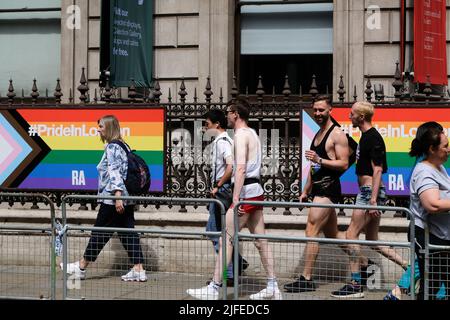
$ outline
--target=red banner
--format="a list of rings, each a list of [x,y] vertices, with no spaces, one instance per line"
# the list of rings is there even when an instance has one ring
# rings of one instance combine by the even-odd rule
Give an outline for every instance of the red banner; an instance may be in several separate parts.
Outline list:
[[[444,85],[448,85],[447,70],[446,37],[446,0],[414,0],[414,77],[416,82],[423,83],[427,82],[427,75],[429,75],[431,84]]]

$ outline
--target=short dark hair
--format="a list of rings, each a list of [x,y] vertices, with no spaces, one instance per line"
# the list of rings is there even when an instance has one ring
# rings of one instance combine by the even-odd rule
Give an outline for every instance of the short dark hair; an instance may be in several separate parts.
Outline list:
[[[250,105],[246,98],[240,97],[237,98],[229,101],[226,106],[230,110],[238,113],[239,117],[245,121],[247,123],[249,119],[249,115]]]
[[[226,117],[223,111],[216,109],[214,109],[209,111],[204,115],[204,119],[208,119],[213,123],[219,123],[219,124],[222,129],[226,129],[227,127],[227,122]]]
[[[321,101],[325,101],[327,105],[332,106],[332,101],[330,96],[325,94],[323,94],[316,96],[313,100],[312,105],[313,105],[317,102]]]
[[[411,144],[411,149],[409,153],[410,156],[413,157],[427,156],[429,151],[430,147],[438,147],[441,142],[441,135],[444,131],[442,126],[438,123],[434,121],[430,121],[422,124],[418,127],[416,136],[413,140]]]

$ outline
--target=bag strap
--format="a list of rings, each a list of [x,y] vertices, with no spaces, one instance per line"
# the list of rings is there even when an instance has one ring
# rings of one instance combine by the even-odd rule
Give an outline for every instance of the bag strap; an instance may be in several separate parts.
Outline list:
[[[109,143],[113,143],[119,145],[125,152],[127,156],[130,153],[129,148],[129,146],[127,145],[123,142],[119,140],[113,140]],[[128,148],[126,147],[128,146]]]

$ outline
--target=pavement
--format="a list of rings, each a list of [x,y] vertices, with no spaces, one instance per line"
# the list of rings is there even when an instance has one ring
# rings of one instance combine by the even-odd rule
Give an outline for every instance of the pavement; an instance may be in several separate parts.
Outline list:
[[[100,270],[95,270],[83,281],[67,279],[67,299],[86,300],[196,300],[185,292],[190,288],[198,288],[204,286],[208,278],[204,276],[181,273],[169,273],[161,272],[149,273],[147,282],[122,282],[119,276],[104,273]],[[51,299],[51,292],[49,271],[47,267],[9,266],[0,268],[0,299]],[[278,278],[278,282],[282,292],[283,300],[340,300],[330,296],[331,292],[338,289],[342,286],[343,282],[315,282],[318,286],[316,291],[301,293],[288,293],[283,291],[283,285],[293,279]],[[240,280],[239,291],[239,300],[249,300],[249,295],[257,292],[265,287],[264,280],[258,277],[244,275]],[[372,290],[365,290],[363,299],[356,300],[382,300],[386,293],[387,288]],[[57,270],[57,277],[55,291],[57,300],[61,300],[63,296],[62,270]],[[234,287],[227,287],[227,299],[232,300],[234,296]],[[223,297],[223,291],[221,291],[221,297]],[[409,299],[406,295],[403,299]]]
[[[98,261],[90,266],[87,280],[69,283],[68,298],[77,299],[190,300],[185,289],[202,287],[212,274],[215,256],[208,238],[178,237],[159,238],[151,236],[141,238],[149,279],[146,283],[127,283],[120,281],[120,275],[126,273],[128,267],[126,254],[116,237],[103,250]],[[41,234],[37,235],[8,234],[0,229],[0,298],[22,297],[37,299],[48,299],[50,295],[50,263],[48,251],[48,238]],[[137,227],[166,230],[204,231],[208,215],[206,207],[189,208],[187,213],[179,212],[179,206],[171,207],[141,206],[135,217]],[[318,291],[298,294],[282,293],[285,300],[302,300],[331,299],[330,292],[341,287],[346,280],[348,260],[342,250],[323,244],[316,264]],[[21,225],[45,227],[49,226],[49,208],[39,203],[39,209],[32,209],[30,204],[10,206],[3,202],[0,206],[0,227]],[[303,236],[307,218],[307,210],[293,209],[291,215],[283,215],[284,209],[273,210],[265,208],[265,220],[267,233],[284,236]],[[280,288],[287,283],[301,270],[304,244],[287,243],[279,244],[274,242],[273,247],[277,275]],[[241,279],[239,295],[240,299],[248,299],[249,295],[263,289],[265,280],[264,271],[260,263],[258,253],[250,241],[244,241],[242,250],[251,265]],[[392,241],[405,241],[409,223],[405,218],[393,217],[393,213],[386,213],[381,220],[380,229],[380,239]],[[380,277],[382,285],[375,290],[367,291],[364,300],[380,300],[394,283],[401,273],[401,269],[389,262],[378,259],[382,273]],[[96,210],[78,210],[79,205],[74,205],[67,210],[68,223],[74,225],[93,226],[97,214]],[[78,231],[71,239],[69,261],[81,256],[89,235]],[[345,215],[338,217],[339,228],[344,231],[351,219],[351,211],[345,211]],[[57,267],[56,295],[57,299],[62,299],[62,271]],[[233,288],[228,288],[228,298],[232,298]],[[56,216],[61,219],[61,210],[57,209]]]

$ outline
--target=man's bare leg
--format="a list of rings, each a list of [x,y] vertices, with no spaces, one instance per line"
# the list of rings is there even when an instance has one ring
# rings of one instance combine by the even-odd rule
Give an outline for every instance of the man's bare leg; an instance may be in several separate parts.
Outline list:
[[[369,216],[365,214],[365,210],[355,209],[352,215],[351,221],[346,233],[346,238],[349,240],[358,240],[361,233],[365,228],[369,221]],[[361,245],[350,244],[348,246],[350,262],[350,267],[351,273],[359,273],[360,271],[361,249]]]
[[[348,252],[350,261],[351,277],[351,283],[344,286],[338,290],[332,292],[331,296],[338,298],[364,298],[363,287],[360,282],[362,280],[360,268],[361,252],[361,245],[349,244],[348,247]],[[365,228],[368,222],[368,215],[365,214],[365,210],[355,209],[352,214],[351,222],[347,230],[346,235],[348,240],[358,240],[360,234]]]
[[[267,286],[259,292],[254,294],[250,295],[250,300],[263,300],[267,299],[282,300],[282,295],[278,287],[274,271],[274,263],[273,254],[271,248],[268,243],[267,239],[258,239],[255,241],[255,245],[259,252],[262,264],[266,272],[267,276]],[[263,214],[262,210],[256,210],[255,212],[248,214],[244,214],[249,216],[247,222],[247,226],[249,230],[252,234],[263,235],[265,234],[265,227]]]
[[[259,252],[262,263],[268,277],[269,278],[275,278],[274,270],[273,257],[272,251],[266,239],[258,239],[255,241],[255,245]],[[258,210],[253,213],[249,214],[244,214],[248,216],[247,225],[249,231],[253,234],[257,234],[261,235],[265,234],[265,228],[264,219],[263,215],[262,210]]]
[[[371,246],[371,250],[372,249],[378,252],[393,262],[400,266],[405,270],[409,264],[408,260],[406,260],[401,256],[392,248],[384,246]],[[378,239],[379,229],[380,217],[373,217],[369,222],[366,228],[366,240],[377,241]]]
[[[312,207],[309,212],[307,224],[305,233],[307,238],[317,238],[322,230],[326,227],[327,234],[335,239],[337,232],[337,223],[333,220],[332,216],[336,214],[334,209],[326,208],[320,208]],[[319,244],[315,242],[308,242],[305,249],[305,265],[302,274],[306,280],[311,280],[313,270],[316,259],[319,252]],[[313,202],[321,204],[331,204],[332,202],[328,198],[320,197],[315,197]],[[328,225],[330,220],[331,224]]]
[[[226,253],[226,265],[229,265],[232,260],[233,246],[234,228],[234,213],[233,209],[228,209],[226,216]],[[222,241],[222,237],[219,240],[219,248],[218,255],[216,261],[215,270],[214,274],[213,279],[216,283],[221,283],[222,281],[223,266],[222,259],[222,248],[223,244]],[[246,214],[239,217],[239,232],[247,223],[250,216]]]
[[[216,258],[215,273],[214,271],[213,281],[210,282],[208,286],[196,289],[187,289],[187,294],[195,298],[203,300],[217,300],[219,297],[219,288],[222,282],[223,267],[222,256],[222,238],[220,238],[219,245],[219,252]],[[234,212],[232,209],[227,211],[226,218],[226,228],[227,232],[225,244],[227,249],[226,254],[227,266],[231,262],[232,256],[232,247],[233,249],[232,241],[234,234]],[[248,216],[243,216],[239,218],[239,231],[247,222]]]
[[[331,208],[323,208],[311,207],[308,216],[308,220],[306,230],[305,232],[307,237],[316,238],[318,237],[321,231],[323,231],[326,237],[334,238],[338,236],[337,219],[335,210]],[[305,265],[301,277],[291,283],[284,284],[284,289],[288,292],[308,292],[313,291],[317,288],[312,280],[312,275],[314,266],[319,250],[319,245],[315,242],[307,242],[305,249]],[[313,201],[315,203],[326,204],[330,204],[332,203],[330,199],[323,197],[315,197]]]

